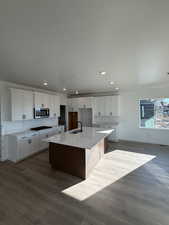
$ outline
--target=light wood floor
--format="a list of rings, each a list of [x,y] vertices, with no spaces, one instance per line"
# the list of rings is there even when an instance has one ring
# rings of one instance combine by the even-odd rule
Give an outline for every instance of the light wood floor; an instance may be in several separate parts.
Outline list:
[[[114,144],[109,144],[109,150],[104,159],[97,165],[92,174],[85,182],[79,179],[60,172],[51,170],[48,160],[48,151],[44,152],[17,164],[9,163],[0,164],[0,225],[108,225],[169,225],[169,147],[128,142],[122,142]]]

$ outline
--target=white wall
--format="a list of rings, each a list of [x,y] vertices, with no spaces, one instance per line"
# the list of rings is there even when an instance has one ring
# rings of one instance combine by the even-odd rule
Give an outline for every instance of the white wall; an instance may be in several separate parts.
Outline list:
[[[119,139],[126,140],[138,141],[140,142],[153,143],[169,145],[169,130],[149,129],[143,128],[139,128],[139,99],[144,98],[162,98],[169,97],[169,89],[167,88],[145,88],[139,90],[122,92],[120,95],[120,116],[119,135]]]

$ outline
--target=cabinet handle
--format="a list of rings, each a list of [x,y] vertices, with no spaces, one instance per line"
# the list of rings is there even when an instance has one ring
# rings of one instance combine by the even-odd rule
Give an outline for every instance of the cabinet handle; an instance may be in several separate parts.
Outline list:
[[[22,137],[22,139],[26,139],[28,137]]]
[[[48,138],[49,136],[47,133],[46,137]]]
[[[22,119],[26,119],[26,115],[24,113],[22,116]]]
[[[28,144],[31,144],[32,142],[32,140],[30,138],[28,141]]]

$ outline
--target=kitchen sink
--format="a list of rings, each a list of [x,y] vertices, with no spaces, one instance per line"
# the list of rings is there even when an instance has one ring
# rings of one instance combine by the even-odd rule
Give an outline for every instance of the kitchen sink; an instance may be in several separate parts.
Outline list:
[[[76,131],[72,131],[71,134],[75,134],[82,133],[82,131],[80,130],[74,130]]]

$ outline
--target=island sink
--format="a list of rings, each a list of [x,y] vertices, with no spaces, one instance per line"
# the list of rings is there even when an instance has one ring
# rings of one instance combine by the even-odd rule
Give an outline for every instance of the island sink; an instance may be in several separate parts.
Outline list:
[[[64,133],[53,136],[45,140],[49,143],[49,161],[53,169],[59,170],[77,177],[84,179],[88,178],[88,177],[96,165],[104,155],[107,148],[107,136],[114,130],[105,130],[97,128],[89,127],[84,127],[82,133],[81,130],[76,130],[72,132],[69,131]],[[73,134],[79,134],[77,135],[71,135]]]
[[[74,134],[82,133],[82,131],[80,130],[76,130],[69,133]]]

